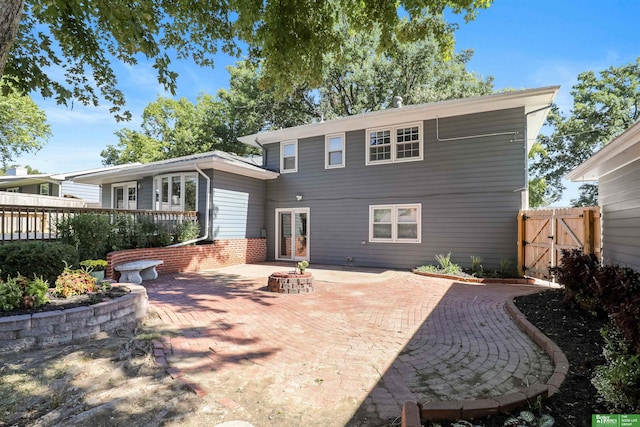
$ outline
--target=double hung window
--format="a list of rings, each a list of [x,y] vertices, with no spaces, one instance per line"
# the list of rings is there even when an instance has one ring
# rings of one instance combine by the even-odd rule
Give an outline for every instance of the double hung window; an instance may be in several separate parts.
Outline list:
[[[406,243],[421,243],[421,204],[401,204],[399,205],[374,205],[370,206],[369,232],[369,242],[375,242]]]
[[[343,133],[328,135],[325,138],[325,169],[336,168],[340,168],[345,166],[345,134]]]
[[[366,165],[398,162],[423,160],[423,148],[422,123],[418,122],[390,127],[381,128],[367,129],[366,134],[367,152]]]
[[[280,173],[286,173],[297,172],[298,164],[298,144],[296,139],[292,141],[285,141],[281,143],[281,156]]]

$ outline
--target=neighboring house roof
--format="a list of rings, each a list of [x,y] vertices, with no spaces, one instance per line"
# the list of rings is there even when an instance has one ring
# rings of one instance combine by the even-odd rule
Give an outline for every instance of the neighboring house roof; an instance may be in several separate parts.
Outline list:
[[[18,186],[22,186],[45,183],[51,183],[58,184],[64,181],[70,181],[77,176],[92,173],[98,171],[112,170],[118,166],[114,167],[97,168],[79,171],[62,173],[53,173],[49,174],[45,173],[39,174],[15,175],[8,175],[0,176],[0,188],[6,188]]]
[[[138,180],[148,176],[181,171],[197,168],[202,170],[207,169],[213,169],[265,180],[278,178],[279,174],[275,172],[265,170],[248,160],[232,154],[219,151],[214,151],[143,164],[138,163],[123,165],[73,177],[75,182],[93,184],[106,184],[120,182],[127,180]]]
[[[572,181],[592,181],[597,180],[601,177],[617,170],[639,159],[640,159],[640,121],[639,121],[613,140],[607,144],[587,160],[568,173],[566,177]]]
[[[61,180],[54,178],[52,174],[33,174],[29,175],[19,175],[15,176],[11,175],[4,176],[0,176],[0,188],[6,188],[38,184],[47,183],[59,183]]]
[[[489,95],[444,101],[426,104],[399,107],[326,121],[244,136],[238,138],[241,142],[256,147],[266,144],[320,135],[393,125],[400,123],[449,117],[521,107],[524,107],[527,115],[527,131],[528,149],[533,144],[548,112],[546,108],[550,106],[558,92],[560,86],[550,86],[541,88],[499,93]]]

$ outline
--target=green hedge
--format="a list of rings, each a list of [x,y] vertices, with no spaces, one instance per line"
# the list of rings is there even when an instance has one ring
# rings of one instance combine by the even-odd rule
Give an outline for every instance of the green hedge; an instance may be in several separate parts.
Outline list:
[[[77,266],[79,261],[77,249],[71,245],[55,242],[15,242],[2,245],[0,245],[0,278],[5,281],[9,276],[16,277],[20,274],[28,278],[41,277],[49,283],[49,286],[53,286],[56,280],[57,276],[61,274],[65,267],[65,262],[70,266]]]

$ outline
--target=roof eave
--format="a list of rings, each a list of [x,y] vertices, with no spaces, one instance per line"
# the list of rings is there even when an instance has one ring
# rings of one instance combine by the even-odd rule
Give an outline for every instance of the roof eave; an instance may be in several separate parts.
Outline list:
[[[183,161],[169,162],[161,164],[140,164],[114,171],[113,170],[88,174],[74,178],[74,182],[100,185],[141,179],[145,177],[188,170],[193,170],[197,168],[202,170],[209,169],[219,170],[263,180],[274,179],[278,177],[278,173],[270,171],[248,164],[244,165],[221,158],[213,158],[209,158],[195,159],[191,161]]]
[[[256,147],[289,139],[297,139],[338,132],[350,131],[399,123],[455,116],[520,107],[524,107],[527,113],[551,104],[555,98],[560,87],[555,85],[541,88],[499,93],[482,96],[437,102],[433,103],[394,108],[321,122],[239,137],[238,140],[245,144]]]
[[[635,161],[640,159],[640,121],[639,121],[601,149],[566,175],[567,178],[574,182],[594,181]]]

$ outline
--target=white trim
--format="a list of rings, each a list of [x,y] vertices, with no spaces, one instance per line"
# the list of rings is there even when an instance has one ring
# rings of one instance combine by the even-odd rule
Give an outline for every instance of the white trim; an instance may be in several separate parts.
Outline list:
[[[170,207],[172,204],[170,198],[172,195],[171,178],[176,177],[180,177],[180,211],[185,211],[186,181],[185,177],[194,177],[196,185],[195,194],[195,211],[198,212],[199,186],[199,174],[197,171],[189,172],[174,173],[159,175],[153,177],[152,196],[152,209],[159,211],[172,211],[172,209],[165,210],[160,208],[162,205],[162,201],[156,201],[156,194],[159,194],[160,198],[162,197],[162,178],[168,178],[168,190],[169,188],[168,202]],[[160,182],[159,188],[158,186],[158,182]]]
[[[135,189],[136,207],[132,209],[136,209],[138,205],[138,200],[137,181],[126,181],[128,182],[113,183],[111,186],[111,209],[117,209],[117,206],[115,204],[115,189],[118,187],[124,187],[126,191],[126,195],[123,189],[123,197],[126,197],[127,203],[127,209],[131,209],[128,206],[128,188],[131,187]]]
[[[325,137],[325,169],[345,168],[346,162],[346,134],[343,132],[340,133],[328,134]],[[342,154],[342,162],[339,164],[331,165],[329,164],[330,158],[329,144],[332,139],[339,138],[337,137],[341,138],[342,144],[342,149],[340,150]]]
[[[51,184],[48,182],[44,183],[38,184],[38,193],[39,195],[50,196],[51,194]],[[43,192],[43,188],[46,188],[46,192]]]
[[[421,203],[415,203],[413,204],[396,204],[374,205],[369,205],[369,243],[421,243],[421,226],[422,222],[421,209]],[[417,219],[416,225],[417,227],[417,239],[405,239],[397,237],[398,219],[398,211],[403,208],[413,208],[417,209],[416,215]],[[373,230],[374,228],[374,209],[390,209],[392,217],[390,221],[392,234],[391,238],[374,238]]]
[[[418,161],[422,161],[424,158],[424,140],[425,138],[423,130],[424,126],[422,121],[418,122],[403,123],[391,126],[368,128],[365,132],[365,165],[372,165],[407,162]],[[397,149],[398,145],[397,138],[397,131],[401,129],[411,128],[416,126],[418,130],[419,156],[399,159],[397,156]],[[373,132],[386,131],[387,129],[390,133],[390,159],[380,160],[371,160],[370,155],[370,134]]]
[[[304,125],[244,136],[238,138],[242,143],[256,147],[291,139],[299,139],[338,132],[346,132],[364,129],[370,127],[391,126],[400,122],[423,121],[435,119],[435,117],[445,118],[477,113],[523,107],[525,114],[551,104],[559,91],[560,86],[549,86],[540,88],[498,93],[494,94],[460,99],[443,101],[419,105],[412,105],[389,109]],[[548,110],[544,110],[527,116],[528,126],[528,131],[537,134],[544,121]]]
[[[588,159],[569,172],[565,177],[574,182],[581,181],[594,181],[631,163],[640,159],[640,121],[639,121],[595,153]]]
[[[275,208],[275,240],[274,244],[275,254],[275,259],[285,261],[295,261],[310,260],[310,208],[306,207],[307,208]],[[295,225],[295,214],[300,213],[306,213],[307,217],[306,240],[306,249],[307,257],[296,257],[295,252],[295,246],[293,249],[291,258],[283,258],[279,256],[280,242],[280,228],[279,213],[288,212],[292,214],[292,223],[291,228],[292,237],[295,233],[294,227]]]
[[[299,155],[298,146],[298,140],[289,140],[285,141],[282,141],[280,145],[280,173],[293,173],[298,171],[298,159]],[[293,145],[295,148],[294,161],[294,165],[295,165],[293,169],[284,169],[284,162],[285,158],[284,153],[284,148],[288,145]]]

